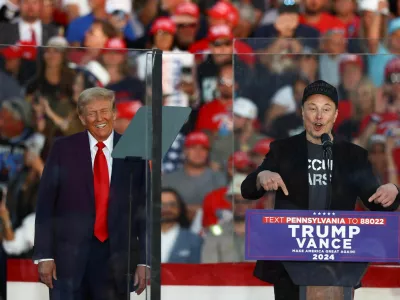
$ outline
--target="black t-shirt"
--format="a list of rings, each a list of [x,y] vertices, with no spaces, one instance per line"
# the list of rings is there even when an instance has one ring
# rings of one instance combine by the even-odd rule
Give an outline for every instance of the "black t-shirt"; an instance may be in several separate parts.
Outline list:
[[[326,163],[324,159],[324,153],[323,149],[321,145],[314,144],[310,142],[307,142],[308,146],[308,170],[309,192],[309,209],[322,210],[326,209],[326,204],[328,192],[328,176],[327,172]],[[330,160],[329,165],[332,171],[332,160]]]

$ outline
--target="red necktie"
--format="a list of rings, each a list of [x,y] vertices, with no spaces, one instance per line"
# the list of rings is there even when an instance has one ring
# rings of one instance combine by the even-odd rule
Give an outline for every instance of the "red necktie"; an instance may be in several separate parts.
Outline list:
[[[36,36],[35,29],[34,31],[33,27],[31,27],[31,41],[33,45],[37,45]]]
[[[108,210],[109,188],[109,175],[107,161],[103,151],[103,149],[105,146],[103,142],[98,142],[97,145],[98,149],[95,157],[94,164],[94,186],[95,202],[96,216],[94,230],[94,235],[103,243],[108,237],[107,216]]]

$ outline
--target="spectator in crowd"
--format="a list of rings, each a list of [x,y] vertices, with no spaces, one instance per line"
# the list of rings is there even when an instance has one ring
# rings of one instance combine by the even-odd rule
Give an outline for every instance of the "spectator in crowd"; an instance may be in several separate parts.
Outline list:
[[[300,15],[300,4],[288,5],[281,3],[277,9],[278,14],[276,20],[271,24],[261,26],[254,32],[254,37],[259,38],[297,39],[290,42],[293,43],[300,43],[308,46],[314,49],[318,48],[318,39],[320,35],[318,30],[308,25],[299,23]],[[258,49],[258,43],[265,43],[265,40],[257,40],[252,41]]]
[[[224,134],[220,134],[215,137],[212,144],[212,149],[210,154],[213,170],[220,170],[226,167],[227,160],[232,153],[240,150],[245,152],[252,148],[257,141],[262,138],[255,127],[255,122],[257,118],[257,108],[253,102],[249,99],[240,97],[233,101],[233,130]]]
[[[13,45],[20,41],[26,41],[31,43],[31,45],[36,46],[46,45],[50,38],[58,34],[58,29],[52,25],[48,24],[43,24],[41,20],[42,0],[20,0],[20,11],[21,17],[19,21],[15,23],[0,23],[0,32],[2,33],[0,36],[0,44]]]
[[[378,5],[373,11],[364,12],[362,25],[365,32],[367,46],[365,52],[370,53],[367,57],[368,63],[368,75],[377,87],[381,87],[384,82],[384,75],[385,65],[400,52],[400,42],[399,38],[400,34],[400,18],[396,18],[390,21],[388,29],[386,31],[386,27],[388,8],[388,0],[380,1]]]
[[[386,135],[379,135],[375,134],[370,137],[368,142],[367,149],[369,152],[369,159],[376,175],[379,181],[383,184],[389,183],[398,184],[398,169],[395,163],[393,155],[393,151],[395,146],[395,141],[398,136],[394,136],[394,131],[392,130]]]
[[[71,135],[83,131],[84,128],[77,114],[76,107],[79,96],[84,89],[106,85],[109,81],[109,76],[106,70],[96,61],[92,61],[85,66],[77,68],[73,84],[72,85],[72,96],[64,101],[64,105],[65,111],[61,112],[64,114],[58,114],[56,110],[53,109],[46,98],[40,98],[38,103],[34,105],[37,122],[37,129],[41,132],[45,132],[48,140],[47,146],[53,142],[52,137],[60,135]]]
[[[84,45],[90,47],[85,40],[88,38],[85,36],[87,31],[89,31],[93,24],[97,20],[106,20],[109,16],[106,10],[106,0],[90,0],[89,3],[91,9],[90,13],[84,16],[79,17],[73,20],[69,25],[66,36],[69,43],[73,46],[80,46]],[[132,26],[126,24],[124,31],[124,37],[130,40],[134,40],[136,37]]]
[[[340,82],[338,87],[339,97],[339,102],[344,100],[345,101],[349,100],[350,96],[356,89],[363,77],[364,71],[364,63],[362,58],[360,55],[352,54],[344,54],[340,56],[339,66]],[[341,110],[341,114],[343,113]]]
[[[84,48],[78,48],[71,51],[69,57],[70,61],[80,65],[84,65],[90,61],[99,59],[99,57],[108,40],[117,36],[117,32],[115,28],[107,21],[103,20],[96,20],[91,23],[89,29],[85,33],[83,44]]]
[[[21,77],[21,61],[23,57],[23,51],[20,46],[14,45],[13,46],[9,46],[3,49],[0,53],[1,53],[4,60],[4,71],[10,76],[19,81]]]
[[[364,77],[358,84],[354,91],[350,94],[351,110],[351,117],[342,121],[340,125],[337,129],[336,133],[350,141],[359,135],[361,121],[368,117],[376,111],[377,104],[377,98],[378,94],[376,88],[372,82],[368,77]]]
[[[177,6],[171,18],[176,25],[177,30],[176,33],[176,46],[181,50],[186,51],[190,48],[188,47],[195,42],[197,34],[200,28],[200,12],[198,7],[195,3],[189,2],[183,2]]]
[[[277,91],[272,97],[271,101],[271,105],[267,113],[267,117],[265,125],[269,134],[275,135],[278,133],[270,133],[276,130],[286,130],[286,128],[280,125],[284,125],[279,123],[280,127],[273,123],[281,117],[286,117],[291,114],[296,113],[301,103],[302,95],[305,87],[308,85],[309,81],[305,76],[299,75],[292,85],[288,85],[284,86]],[[288,125],[286,126],[292,127],[291,121],[290,123],[284,123]],[[298,122],[295,122],[296,127]],[[308,59],[306,58],[299,58],[302,59]]]
[[[400,58],[396,57],[388,62],[385,68],[385,82],[383,88],[384,93],[383,94],[383,102],[387,104],[386,108],[387,112],[396,113],[400,113],[400,94],[399,96],[400,88]]]
[[[12,77],[10,76],[6,73],[0,70],[0,82],[2,83],[2,87],[0,89],[0,106],[3,101],[7,99],[16,97],[17,98],[22,96],[22,89],[18,82]]]
[[[249,150],[249,156],[251,160],[251,164],[254,166],[261,164],[265,157],[268,153],[270,149],[270,143],[274,140],[271,138],[264,138],[256,143],[253,148]]]
[[[28,151],[26,157],[26,166],[29,170],[23,180],[23,184],[16,187],[16,190],[12,193],[11,197],[16,197],[12,202],[19,202],[19,206],[22,206],[20,214],[21,220],[15,230],[10,229],[11,238],[6,238],[3,242],[3,246],[6,253],[10,256],[22,258],[31,258],[34,244],[35,224],[35,211],[37,192],[41,175],[44,167],[44,162],[39,156],[33,153]],[[4,222],[8,221],[5,217],[9,214],[8,208],[4,208],[5,211],[3,217]]]
[[[42,23],[47,25],[50,24],[57,26],[57,25],[54,19],[55,11],[56,7],[55,6],[55,1],[53,0],[42,0],[42,6],[40,18]]]
[[[164,188],[161,195],[161,263],[200,263],[200,258],[202,243],[202,238],[189,230],[190,224],[187,214],[186,204],[180,196],[174,189]]]
[[[130,123],[134,117],[136,113],[142,105],[143,104],[139,101],[122,101],[116,104],[116,109],[117,113],[116,115],[116,119],[114,123],[114,128],[118,133],[123,134],[128,127]]]
[[[200,54],[207,54],[212,50],[209,44],[213,42],[212,37],[210,41],[210,29],[216,26],[223,25],[227,26],[231,30],[229,31],[233,40],[234,30],[239,22],[239,13],[236,7],[231,3],[227,1],[217,1],[207,12],[207,16],[208,26],[209,32],[208,37],[200,40],[192,44],[189,50],[192,53],[199,54],[196,57],[196,61],[201,62],[205,56]],[[251,55],[253,52],[252,48],[247,44],[239,39],[235,41],[235,43],[231,45],[232,49],[234,48],[235,52],[240,60],[248,64],[254,64],[254,57]],[[232,53],[227,51],[223,51],[219,53]],[[215,27],[218,28],[223,28],[221,27]]]
[[[344,26],[341,20],[334,16],[326,12],[327,2],[329,0],[304,0],[304,13],[300,17],[300,23],[308,25],[320,31],[321,34],[325,34],[328,30],[332,30],[333,28],[338,27]]]
[[[216,96],[214,93],[217,86],[219,87],[217,75],[220,67],[226,64],[232,64],[233,42],[233,36],[229,27],[225,25],[218,25],[210,27],[208,34],[210,54],[207,57],[197,68],[197,73],[198,85],[201,91],[200,98],[200,103],[203,104],[212,101]]]
[[[201,206],[204,198],[207,193],[226,184],[226,176],[221,173],[213,171],[209,166],[208,162],[209,158],[210,144],[209,139],[205,133],[201,132],[192,132],[185,138],[184,149],[184,156],[185,158],[183,167],[175,171],[164,175],[162,179],[162,186],[166,188],[173,188],[181,195],[183,200],[188,204],[189,218],[191,221],[197,211]]]
[[[26,146],[26,143],[33,134],[33,131],[31,125],[32,116],[31,111],[31,106],[23,100],[15,98],[4,100],[0,110],[0,139],[1,143],[0,164],[0,183],[7,183],[11,180],[22,170],[24,162],[24,154]]]
[[[145,98],[144,94],[145,92],[145,86],[143,82],[134,77],[130,76],[127,64],[127,57],[128,51],[125,43],[122,39],[114,38],[107,41],[101,55],[100,60],[110,76],[110,81],[107,86],[107,88],[114,91],[116,96],[116,103],[133,99],[140,101],[144,104]]]
[[[360,18],[357,14],[357,0],[333,0],[333,9],[337,18],[345,25],[346,29],[346,35],[349,39],[353,38],[357,38],[359,36],[360,24]]]
[[[46,98],[49,102],[52,108],[55,109],[64,103],[63,99],[71,98],[72,94],[72,85],[74,78],[74,71],[69,67],[67,58],[68,54],[68,43],[63,37],[55,36],[48,41],[44,50],[43,60],[39,70],[35,77],[28,82],[26,88],[26,96],[29,102],[33,103],[38,102],[40,97]],[[60,114],[62,109],[60,109]]]
[[[67,16],[68,23],[70,23],[77,18],[89,14],[90,12],[89,0],[62,0],[62,5],[61,7]]]
[[[16,21],[20,15],[19,8],[19,0],[1,0],[0,3],[0,23],[11,23],[16,22]]]
[[[227,199],[226,195],[228,190],[228,186],[223,186],[208,193],[203,200],[202,208],[203,212],[202,225],[205,230],[209,230],[211,226],[224,223],[232,219],[232,202]],[[230,182],[235,174],[248,174],[253,168],[253,164],[247,152],[239,151],[235,151],[229,158],[226,168],[228,181]]]
[[[233,67],[231,63],[229,63],[220,66],[217,80],[218,94],[212,101],[205,104],[200,108],[197,119],[196,130],[205,131],[213,136],[216,135],[224,135],[228,133],[233,129],[232,118],[233,91],[234,87],[233,76]],[[213,90],[209,91],[213,93]]]
[[[337,25],[336,27],[332,27],[327,30],[324,34],[322,40],[322,45],[321,50],[325,53],[319,56],[319,70],[320,78],[325,81],[330,82],[333,86],[338,87],[340,82],[340,76],[339,67],[341,59],[341,55],[346,52],[348,44],[346,36],[346,28],[342,25]]]
[[[244,199],[241,195],[240,187],[246,176],[242,174],[235,174],[228,188],[226,196],[230,198],[233,205],[233,217],[231,221],[223,224],[212,232],[209,232],[205,238],[201,259],[203,263],[241,262],[245,261],[244,255],[245,245],[245,213],[247,209],[255,208],[256,202]]]

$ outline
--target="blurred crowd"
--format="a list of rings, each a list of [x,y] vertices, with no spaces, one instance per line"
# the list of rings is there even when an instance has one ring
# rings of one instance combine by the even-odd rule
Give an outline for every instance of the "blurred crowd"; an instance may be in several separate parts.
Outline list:
[[[391,0],[136,0],[0,0],[0,238],[3,250],[11,257],[30,257],[33,245],[36,192],[47,154],[55,138],[76,133],[83,129],[75,107],[78,96],[84,89],[97,86],[106,87],[116,92],[117,118],[114,129],[122,134],[138,109],[150,101],[151,49],[165,50],[162,60],[162,86],[163,104],[167,106],[191,106],[192,113],[163,160],[162,223],[162,262],[202,263],[244,261],[244,212],[250,208],[273,208],[274,194],[266,194],[260,201],[251,202],[241,198],[240,185],[246,175],[261,163],[272,140],[292,136],[302,131],[301,98],[305,86],[317,79],[322,79],[337,87],[340,96],[339,115],[335,125],[335,137],[350,140],[367,149],[376,175],[382,183],[388,182],[397,183],[400,164],[400,56],[400,0]]]

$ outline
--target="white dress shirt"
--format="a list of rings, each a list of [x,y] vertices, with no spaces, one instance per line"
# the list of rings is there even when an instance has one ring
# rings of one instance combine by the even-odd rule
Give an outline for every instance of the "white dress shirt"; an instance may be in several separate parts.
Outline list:
[[[104,141],[105,147],[103,148],[103,152],[105,156],[107,161],[109,177],[109,181],[111,182],[112,167],[112,162],[113,160],[111,154],[113,150],[114,131],[112,134]],[[88,131],[91,156],[92,165],[92,169],[93,171],[95,157],[97,153],[98,148],[97,145],[98,141],[91,135],[89,131]]]
[[[166,232],[161,232],[161,263],[167,263],[169,260],[172,250],[174,246],[180,230],[180,225],[176,224]]]
[[[21,226],[16,229],[14,233],[14,239],[8,241],[3,239],[3,247],[6,253],[10,255],[19,255],[23,253],[32,249],[34,244],[35,226],[35,213],[31,213],[23,219]]]
[[[33,23],[28,23],[22,20],[21,19],[19,23],[18,22],[19,30],[20,41],[31,41],[32,39],[32,31],[30,30],[34,30],[35,34],[36,42],[38,46],[42,45],[42,24],[40,20],[38,20]]]

